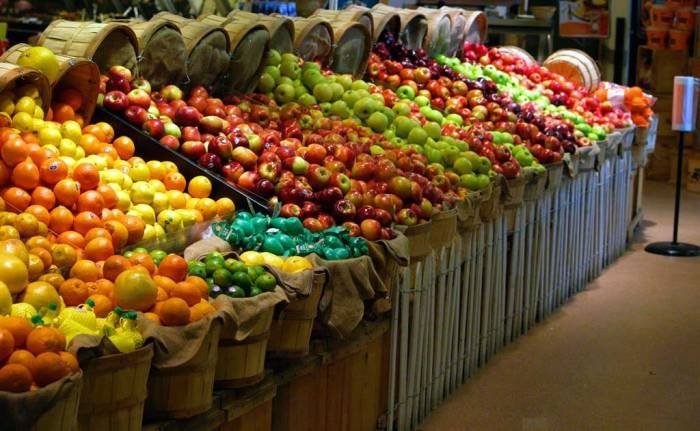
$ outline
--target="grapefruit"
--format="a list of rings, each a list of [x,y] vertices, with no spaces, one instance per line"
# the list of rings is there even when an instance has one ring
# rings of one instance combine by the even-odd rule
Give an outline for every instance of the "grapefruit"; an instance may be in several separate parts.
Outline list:
[[[28,49],[20,55],[17,61],[18,65],[40,70],[49,80],[52,84],[58,77],[59,69],[59,63],[54,53],[49,49],[44,47],[36,46]]]
[[[36,281],[27,285],[23,298],[23,302],[30,304],[37,310],[41,310],[42,307],[47,307],[53,303],[60,309],[61,301],[55,288],[50,283],[43,281]]]
[[[13,295],[20,293],[27,286],[28,280],[28,270],[26,264],[20,259],[14,255],[6,253],[0,253],[0,281],[2,281]]]
[[[157,296],[157,286],[147,271],[137,269],[128,269],[120,273],[115,280],[113,294],[114,300],[117,305],[124,309],[134,309],[140,311],[146,311],[155,304]]]

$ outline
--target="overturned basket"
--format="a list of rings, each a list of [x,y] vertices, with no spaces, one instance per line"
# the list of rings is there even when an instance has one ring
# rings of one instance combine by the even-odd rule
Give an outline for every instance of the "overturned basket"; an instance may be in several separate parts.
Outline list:
[[[323,67],[328,66],[332,60],[334,40],[333,29],[329,23],[325,20],[320,18],[294,18],[295,35],[294,44],[295,52],[306,61],[319,61]]]
[[[234,23],[239,22],[251,25],[261,24],[267,28],[270,37],[269,48],[276,50],[282,53],[292,52],[294,48],[295,27],[293,21],[287,17],[283,16],[271,16],[236,10],[230,13],[227,17],[233,19]]]
[[[453,29],[452,28],[452,20],[449,14],[444,9],[433,9],[421,7],[416,10],[424,14],[427,20],[428,28],[425,39],[424,46],[429,55],[434,56],[441,54],[447,54],[450,50]]]
[[[138,59],[139,63],[138,74],[149,81],[154,88],[159,88],[168,84],[181,84],[187,77],[187,50],[182,34],[176,25],[167,21],[146,21],[128,24],[136,35],[138,42]]]
[[[365,72],[371,51],[372,45],[371,33],[359,22],[346,20],[343,16],[328,21],[333,30],[333,36],[335,43],[331,65],[332,70],[337,73],[344,74],[350,74],[357,78],[361,78]]]
[[[369,11],[372,16],[373,22],[373,41],[376,43],[385,32],[392,34],[394,38],[398,38],[401,28],[401,21],[399,16],[393,8],[378,8],[368,9],[361,6],[351,5],[348,10],[360,9]]]
[[[370,36],[373,36],[374,28],[374,20],[372,15],[368,9],[360,6],[354,6],[346,9],[334,11],[325,9],[317,9],[312,15],[312,17],[317,17],[325,19],[332,24],[334,21],[339,22],[357,22],[366,28],[370,34]]]
[[[96,63],[101,72],[105,73],[111,67],[117,65],[126,67],[135,72],[137,65],[137,58],[138,42],[133,30],[123,23],[115,22],[104,23],[71,21],[65,20],[55,20],[42,32],[37,44],[50,49],[55,53],[75,57],[81,57],[89,59]]]
[[[261,24],[242,21],[237,21],[232,18],[225,18],[214,15],[200,16],[198,20],[204,23],[223,28],[228,34],[230,41],[230,59],[228,70],[219,86],[217,85],[219,91],[225,94],[241,92],[251,92],[257,85],[257,81],[265,66],[270,37],[267,28]]]
[[[47,113],[51,100],[51,87],[46,76],[40,72],[36,70],[19,66],[15,64],[6,62],[0,62],[0,92],[7,90],[12,90],[27,85],[34,85],[37,89],[42,102],[42,109]]]
[[[83,100],[82,105],[78,111],[86,123],[89,123],[95,109],[99,85],[100,73],[96,64],[90,60],[58,54],[56,56],[59,66],[57,78],[53,82],[49,81],[52,91],[54,95],[66,88],[71,88],[80,92],[83,96]],[[8,49],[0,59],[0,61],[6,61],[12,63],[16,63],[18,59],[30,46],[26,44],[17,44]]]
[[[400,19],[400,30],[399,37],[406,47],[410,49],[417,49],[422,48],[428,29],[428,22],[425,15],[419,11],[407,9],[400,9],[382,4],[377,4],[372,9],[373,16],[377,13],[394,13],[398,15]]]
[[[227,33],[221,28],[166,12],[162,12],[153,16],[152,21],[164,20],[175,24],[180,30],[184,38],[187,51],[187,70],[190,86],[202,85],[206,87],[212,87],[219,78],[226,72],[229,61],[229,50],[230,42]]]

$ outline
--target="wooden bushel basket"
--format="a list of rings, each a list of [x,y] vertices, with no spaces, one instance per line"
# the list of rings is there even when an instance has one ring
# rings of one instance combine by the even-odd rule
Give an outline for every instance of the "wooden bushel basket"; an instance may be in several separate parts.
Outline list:
[[[563,171],[564,165],[562,161],[557,162],[546,166],[547,170],[547,176],[546,189],[555,189],[561,186],[563,175]]]
[[[238,388],[256,384],[264,378],[265,372],[264,365],[267,347],[274,311],[274,306],[265,311],[247,338],[238,342],[234,337],[235,333],[233,329],[224,329],[219,345],[219,353],[215,369],[215,383],[218,388]]]
[[[368,9],[372,16],[373,20],[373,41],[377,42],[384,31],[388,31],[396,37],[400,34],[401,26],[401,21],[399,16],[395,11],[388,8],[383,9],[371,8],[373,9]],[[362,6],[350,5],[347,10],[364,9]]]
[[[321,65],[324,67],[330,64],[332,58],[334,42],[334,34],[333,29],[330,24],[324,18],[294,18],[293,21],[295,29],[294,46],[296,53],[306,61],[320,61]]]
[[[19,66],[15,64],[4,62],[0,62],[0,92],[6,90],[11,90],[26,84],[32,84],[36,86],[42,99],[42,109],[47,112],[51,102],[51,87],[46,76],[36,70]]]
[[[139,75],[148,80],[156,89],[168,84],[178,84],[184,81],[187,75],[187,52],[185,41],[179,28],[173,23],[166,21],[147,21],[131,23],[129,25],[136,35],[138,42]],[[168,41],[167,56],[164,56],[163,41],[159,41],[158,34],[168,32],[172,36]]]
[[[478,10],[469,10],[459,9],[466,20],[466,25],[464,31],[463,41],[467,41],[476,43],[480,43],[486,40],[488,32],[488,22],[486,14],[482,11]],[[458,52],[460,56],[462,52]]]
[[[596,90],[601,82],[601,73],[595,60],[583,51],[574,49],[564,49],[556,52],[551,55],[543,62],[543,66],[552,72],[560,74],[574,83],[583,87],[590,91]]]
[[[443,9],[435,9],[420,7],[416,11],[423,13],[426,16],[428,24],[428,28],[425,39],[424,46],[429,55],[434,56],[448,53],[450,50],[452,30],[452,20],[449,14]]]
[[[306,356],[309,352],[309,345],[315,318],[317,317],[318,306],[326,280],[325,273],[314,276],[311,293],[307,297],[300,299],[290,299],[290,303],[275,316],[272,322],[270,330],[270,336],[267,347],[268,355],[276,357],[297,357]]]
[[[188,362],[176,367],[164,369],[152,368],[148,380],[148,394],[144,414],[148,419],[182,418],[190,417],[206,411],[212,407],[213,397],[214,376],[216,368],[219,340],[222,328],[221,320],[214,320],[198,351]]]
[[[427,20],[424,14],[415,10],[395,8],[384,4],[378,3],[371,10],[377,22],[377,14],[385,14],[390,15],[395,14],[399,16],[400,23],[399,36],[402,42],[410,49],[418,49],[422,47],[428,28]]]
[[[99,87],[100,71],[95,63],[86,59],[57,54],[56,58],[59,64],[59,72],[57,78],[53,82],[49,81],[52,91],[52,95],[64,88],[72,88],[80,92],[83,96],[83,103],[78,113],[81,114],[86,124],[90,122],[95,109]],[[12,63],[16,63],[21,55],[32,46],[25,44],[18,44],[9,48],[0,58],[0,60]]]
[[[502,209],[501,206],[501,197],[503,184],[501,184],[502,178],[501,176],[491,183],[490,187],[485,193],[483,190],[483,199],[480,208],[480,217],[482,221],[487,222],[491,221],[499,215]]]
[[[430,241],[430,237],[432,226],[432,221],[428,221],[427,223],[419,224],[412,226],[407,226],[403,233],[407,238],[409,242],[408,250],[411,258],[412,259],[423,257],[429,254],[432,250]]]
[[[528,174],[525,178],[526,178],[525,190],[524,191],[523,200],[527,202],[535,201],[541,198],[544,193],[546,186],[548,177],[547,172],[537,173],[532,171],[532,174]]]
[[[374,20],[372,15],[368,9],[361,6],[353,5],[345,9],[334,11],[335,10],[317,9],[311,16],[325,19],[333,25],[334,22],[338,22],[359,23],[367,29],[371,37],[374,37]]]
[[[77,424],[78,407],[81,394],[80,387],[82,383],[82,371],[77,377],[78,384],[69,390],[65,390],[65,387],[61,388],[57,394],[56,400],[52,404],[51,408],[42,413],[29,431],[44,431],[48,430],[55,431],[74,431]],[[51,385],[62,385],[65,380],[63,379]],[[71,376],[65,379],[75,378]]]
[[[266,27],[270,35],[269,49],[274,49],[282,53],[292,52],[294,48],[295,27],[293,21],[287,17],[283,16],[257,14],[238,10],[233,10],[227,17],[233,19],[233,23],[243,22],[249,25],[261,24]]]
[[[522,174],[515,178],[505,180],[503,190],[502,199],[502,203],[505,208],[511,208],[516,207],[522,204],[525,192],[526,180]]]
[[[199,85],[212,86],[226,69],[228,64],[230,41],[227,33],[221,28],[165,12],[161,12],[153,16],[152,21],[165,20],[178,26],[184,38],[188,58],[187,63],[187,70],[191,86]],[[207,45],[204,41],[212,43]]]
[[[83,57],[95,61],[101,72],[106,73],[110,67],[117,65],[124,66],[135,72],[137,65],[137,58],[138,42],[133,30],[123,23],[115,22],[104,23],[55,20],[42,32],[37,44],[50,49],[55,53],[75,57]]]
[[[235,20],[231,17],[225,18],[214,15],[208,15],[197,18],[201,22],[223,28],[229,36],[231,57],[228,72],[222,83],[216,86],[225,94],[233,92],[250,92],[257,86],[258,79],[266,64],[267,54],[269,49],[270,35],[266,27],[259,23]],[[254,45],[251,39],[257,36],[260,38],[262,43],[258,46]]]
[[[361,79],[364,75],[368,62],[371,51],[372,45],[371,33],[362,24],[355,22],[330,21],[333,30],[335,45],[331,67],[334,72],[341,74],[350,74],[357,79]]]
[[[436,214],[431,218],[432,226],[429,234],[431,247],[436,250],[449,245],[453,242],[457,232],[457,210],[446,210]]]
[[[133,352],[128,353],[108,355],[91,360],[84,371],[82,393],[80,400],[78,419],[78,429],[82,431],[100,430],[107,431],[134,431],[141,430],[145,402],[147,395],[147,385],[153,350],[152,345],[148,345]]]

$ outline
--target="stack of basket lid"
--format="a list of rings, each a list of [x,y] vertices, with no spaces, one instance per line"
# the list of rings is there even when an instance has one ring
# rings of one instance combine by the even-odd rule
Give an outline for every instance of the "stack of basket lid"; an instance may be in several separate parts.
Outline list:
[[[391,13],[399,15],[400,21],[400,39],[405,46],[410,49],[417,49],[422,48],[428,29],[428,20],[424,14],[416,10],[395,8],[380,3],[375,5],[372,9],[372,14],[376,16],[377,13],[384,14]]]
[[[38,41],[38,45],[51,49],[54,53],[75,57],[81,57],[93,60],[104,74],[112,66],[118,65],[126,67],[135,72],[137,65],[138,42],[134,32],[127,24],[119,22],[102,23],[69,21],[60,19],[52,22],[41,34]]]
[[[177,26],[182,33],[187,51],[187,70],[189,82],[192,86],[200,85],[211,86],[228,71],[229,59],[229,38],[227,33],[221,28],[166,12],[162,12],[155,15],[151,21],[167,21]]]
[[[589,55],[582,51],[573,49],[564,49],[554,53],[543,62],[543,66],[551,71],[559,74],[566,78],[575,84],[583,87],[590,91],[596,90],[601,82],[601,73],[595,61]]]
[[[230,62],[225,77],[217,87],[225,94],[233,92],[250,92],[256,87],[258,78],[265,65],[270,38],[270,34],[265,26],[259,23],[242,20],[237,20],[230,16],[226,18],[214,15],[208,15],[197,18],[201,22],[222,28],[227,32],[230,40]]]
[[[179,84],[185,81],[187,74],[188,51],[180,29],[174,23],[164,20],[150,20],[152,21],[133,22],[129,25],[136,35],[138,42],[138,74],[149,81],[156,89],[168,84]]]
[[[372,46],[373,23],[371,14],[357,10],[349,11],[332,11],[319,9],[311,16],[325,20],[332,26],[335,45],[331,67],[336,73],[348,73],[358,78],[364,75]]]
[[[78,112],[86,122],[89,122],[94,112],[99,88],[100,73],[96,64],[88,59],[57,54],[56,58],[59,64],[58,74],[54,80],[49,82],[51,89],[50,94],[56,94],[64,89],[71,88],[80,92],[83,96],[83,101]],[[8,49],[0,59],[2,61],[12,63],[17,63],[18,59],[30,46],[26,44],[17,44]],[[50,102],[50,96],[41,95],[45,105]]]
[[[249,25],[261,24],[266,27],[269,33],[269,48],[276,50],[282,53],[291,52],[294,50],[294,45],[295,29],[294,24],[290,18],[279,15],[265,15],[247,12],[246,11],[234,10],[227,16],[235,22],[245,23]]]
[[[319,61],[323,67],[331,64],[334,45],[334,34],[333,29],[327,21],[321,18],[315,17],[304,18],[296,17],[293,20],[295,30],[294,47],[296,53],[302,58],[307,61]]]

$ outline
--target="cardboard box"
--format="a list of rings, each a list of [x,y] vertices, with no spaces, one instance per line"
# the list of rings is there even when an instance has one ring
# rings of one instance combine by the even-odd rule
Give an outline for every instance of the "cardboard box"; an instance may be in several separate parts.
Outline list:
[[[674,76],[688,75],[688,54],[684,51],[677,51],[665,49],[653,49],[643,46],[638,49],[637,68],[637,84],[641,87],[651,92],[655,95],[666,93],[672,93],[673,89],[673,80]]]
[[[688,160],[688,170],[686,187],[688,191],[696,193],[700,193],[700,157],[694,157]]]

